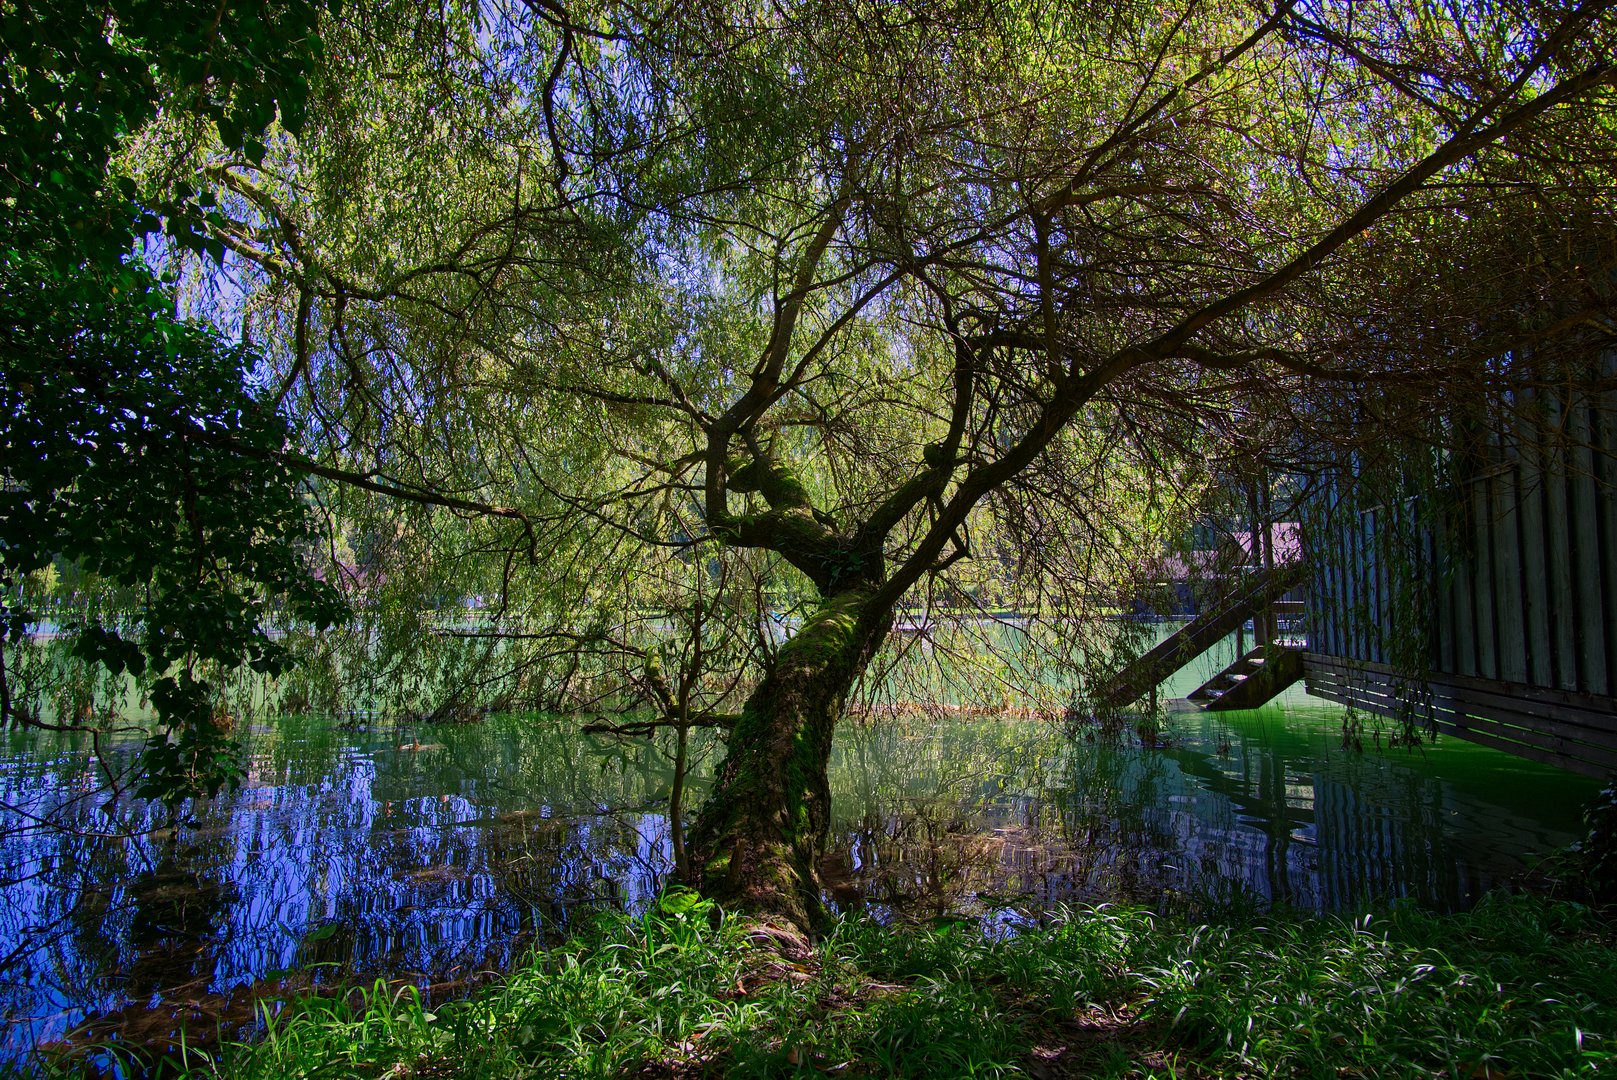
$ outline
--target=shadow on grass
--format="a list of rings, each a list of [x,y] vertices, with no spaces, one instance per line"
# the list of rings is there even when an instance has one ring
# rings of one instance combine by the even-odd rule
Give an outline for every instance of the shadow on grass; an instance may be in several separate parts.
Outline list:
[[[1342,1076],[1572,1077],[1617,1065],[1617,934],[1590,909],[1578,904],[1525,896],[1494,895],[1469,914],[1439,917],[1402,905],[1356,919],[1247,914],[1201,923],[1109,906],[1062,909],[1014,936],[994,939],[965,921],[903,930],[849,919],[816,944],[767,926],[727,917],[690,893],[673,892],[641,918],[609,917],[468,998],[428,1009],[414,989],[383,984],[336,996],[295,998],[264,1010],[265,1030],[255,1041],[145,1064],[168,1075],[229,1078],[345,1076],[388,1078],[581,1077],[1065,1077]],[[82,1053],[39,1062],[46,1071],[81,1071],[88,1059]]]

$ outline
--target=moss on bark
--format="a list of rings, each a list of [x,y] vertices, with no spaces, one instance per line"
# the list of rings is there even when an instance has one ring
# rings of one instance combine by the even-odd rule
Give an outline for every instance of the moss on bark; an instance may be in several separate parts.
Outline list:
[[[785,920],[806,931],[819,927],[825,916],[816,869],[831,817],[827,768],[833,735],[849,691],[885,630],[885,623],[870,610],[870,592],[852,589],[827,599],[781,649],[775,665],[749,698],[733,731],[710,798],[698,816],[690,837],[694,882],[705,893],[730,907]]]

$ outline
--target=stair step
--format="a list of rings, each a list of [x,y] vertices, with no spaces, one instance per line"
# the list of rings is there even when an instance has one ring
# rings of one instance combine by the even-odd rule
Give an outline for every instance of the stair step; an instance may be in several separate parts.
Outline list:
[[[1252,666],[1250,676],[1237,676],[1237,684],[1217,699],[1202,706],[1209,711],[1256,708],[1302,678],[1301,653],[1295,649],[1283,652],[1271,651],[1267,657],[1267,665]]]
[[[1098,699],[1109,706],[1121,707],[1136,701],[1157,684],[1224,639],[1246,620],[1302,580],[1305,569],[1299,564],[1246,576],[1234,583],[1226,594],[1210,604],[1208,609],[1129,664],[1100,687]]]

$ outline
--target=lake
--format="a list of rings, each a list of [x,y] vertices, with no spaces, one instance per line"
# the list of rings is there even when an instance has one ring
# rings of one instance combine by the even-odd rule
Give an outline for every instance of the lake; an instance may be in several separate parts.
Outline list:
[[[672,765],[656,747],[581,734],[575,720],[507,715],[468,725],[347,725],[315,717],[292,717],[247,731],[250,768],[242,790],[196,808],[194,824],[151,833],[160,815],[127,796],[110,806],[88,741],[36,732],[10,733],[0,756],[4,811],[0,851],[0,983],[8,1058],[95,1021],[103,1033],[140,1020],[154,1004],[195,1018],[252,1013],[247,987],[274,989],[383,974],[413,981],[437,995],[455,993],[600,909],[642,906],[665,883],[671,860],[666,804]],[[1052,721],[943,714],[844,723],[831,770],[836,822],[826,873],[834,903],[897,920],[964,914],[1010,927],[1062,901],[1126,900],[1158,906],[1277,903],[1326,912],[1401,896],[1438,909],[1462,909],[1580,834],[1580,809],[1599,783],[1448,738],[1427,749],[1342,749],[1341,708],[1292,690],[1265,709],[1244,713],[1170,712],[1160,737],[1066,730]],[[127,761],[133,746],[113,743],[107,762]],[[698,793],[715,750],[704,741]]]

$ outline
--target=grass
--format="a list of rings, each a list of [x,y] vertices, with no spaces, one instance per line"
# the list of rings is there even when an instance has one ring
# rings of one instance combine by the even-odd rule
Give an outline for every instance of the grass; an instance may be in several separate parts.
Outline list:
[[[990,938],[965,921],[901,930],[849,919],[816,945],[721,914],[691,894],[675,892],[644,916],[605,918],[563,947],[535,954],[528,964],[470,998],[425,1009],[414,989],[379,983],[346,996],[298,998],[268,1017],[261,1038],[168,1064],[175,1074],[199,1078],[366,1077],[382,1078],[787,1076],[974,1077],[1572,1077],[1617,1070],[1617,931],[1586,906],[1534,897],[1495,895],[1467,915],[1435,916],[1404,905],[1356,919],[1246,915],[1204,924],[1110,906],[1066,909],[1015,937]]]

